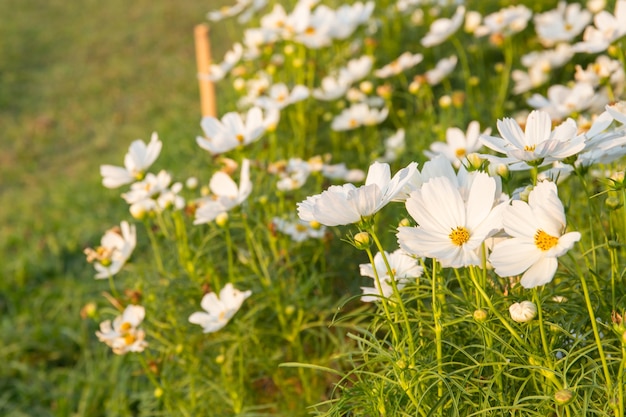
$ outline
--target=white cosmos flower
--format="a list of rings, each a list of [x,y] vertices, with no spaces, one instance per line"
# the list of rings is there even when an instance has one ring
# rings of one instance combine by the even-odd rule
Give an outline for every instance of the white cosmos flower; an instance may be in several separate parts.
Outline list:
[[[437,62],[436,67],[426,72],[424,76],[429,85],[437,85],[447,76],[453,71],[457,63],[457,57],[453,55],[447,58],[443,58]]]
[[[435,142],[430,145],[430,150],[423,153],[431,159],[440,154],[445,156],[456,168],[460,167],[464,158],[469,154],[477,151],[482,147],[482,143],[478,140],[481,134],[479,122],[472,120],[469,124],[465,133],[457,127],[451,127],[446,130],[446,142]],[[489,128],[481,133],[485,135],[490,134],[491,129]]]
[[[332,76],[327,76],[322,79],[320,88],[314,89],[312,93],[313,97],[319,100],[325,101],[329,101],[337,99],[345,95],[353,80],[340,76],[336,77]]]
[[[402,128],[400,128],[392,135],[384,140],[385,152],[383,156],[378,160],[381,162],[387,162],[387,163],[395,161],[398,157],[404,153],[406,148],[405,135],[405,130]]]
[[[292,240],[296,242],[302,242],[310,238],[321,239],[325,236],[326,231],[326,227],[316,222],[309,222],[298,219],[296,220],[287,220],[279,218],[275,218],[271,221],[278,231],[291,237]]]
[[[365,185],[357,187],[349,183],[342,186],[332,186],[320,194],[309,197],[298,204],[298,214],[301,219],[307,221],[316,221],[323,225],[332,226],[352,224],[358,222],[363,218],[374,215],[388,203],[397,199],[417,171],[417,164],[413,163],[399,171],[391,178],[389,164],[374,162],[370,167],[367,175]]]
[[[525,29],[532,15],[532,11],[524,5],[520,5],[518,6],[509,6],[486,16],[483,20],[483,24],[477,28],[474,33],[477,36],[484,36],[490,34],[512,35]]]
[[[518,162],[510,164],[510,169],[515,170],[529,169],[529,164],[548,164],[554,161],[564,159],[581,151],[585,147],[584,136],[577,134],[577,125],[573,119],[568,119],[553,130],[550,117],[546,112],[535,110],[528,115],[524,132],[514,119],[508,118],[498,120],[497,127],[502,137],[483,135],[479,138],[483,144],[491,149],[504,154]]]
[[[557,85],[553,85],[548,88],[547,98],[539,94],[533,94],[527,101],[531,107],[544,111],[552,118],[556,120],[561,120],[572,115],[572,114],[581,112],[588,109],[593,102],[595,91],[592,85],[586,82],[578,82],[572,87]]]
[[[480,250],[484,241],[501,229],[501,214],[504,204],[495,204],[497,187],[496,181],[485,173],[476,173],[464,199],[460,191],[448,177],[436,177],[423,184],[421,188],[411,193],[406,201],[407,212],[418,222],[418,227],[399,227],[397,235],[400,247],[410,254],[436,259],[445,267],[461,267],[481,264]]]
[[[383,297],[389,298],[393,292],[393,288],[391,282],[391,277],[382,254],[379,251],[374,258],[374,266],[370,263],[360,265],[360,275],[373,279],[373,287],[361,287],[363,294],[360,301],[367,302],[372,302],[380,300],[381,292]],[[393,273],[397,288],[400,290],[411,280],[419,277],[423,274],[423,269],[419,264],[419,260],[412,257],[402,250],[399,249],[390,254],[385,251],[385,256]],[[378,283],[376,278],[377,273],[382,289],[378,287]]]
[[[235,112],[226,113],[221,120],[208,116],[202,117],[201,126],[205,133],[206,137],[197,137],[196,141],[199,146],[213,154],[220,154],[228,151],[240,146],[244,146],[258,140],[265,131],[267,127],[264,121],[262,110],[258,107],[253,107],[248,111],[244,121],[239,113]]]
[[[569,43],[574,38],[579,35],[591,20],[592,16],[590,11],[582,8],[581,4],[575,3],[568,4],[564,1],[559,1],[557,8],[534,16],[534,20],[535,28],[541,43],[546,47],[550,47],[557,43]]]
[[[229,282],[221,289],[219,299],[215,292],[211,292],[204,295],[201,301],[201,308],[206,311],[192,313],[188,319],[190,323],[201,325],[204,333],[211,333],[222,329],[240,308],[242,304],[252,293],[250,290],[243,292],[237,289]]]
[[[131,182],[143,179],[145,172],[154,162],[160,154],[162,147],[162,143],[158,138],[157,132],[153,133],[150,141],[147,145],[143,141],[139,139],[132,142],[124,159],[124,167],[120,167],[109,165],[101,165],[100,172],[103,178],[103,185],[108,188],[117,188],[122,185],[131,183]]]
[[[510,315],[513,320],[519,323],[525,323],[530,321],[536,317],[537,313],[537,306],[531,301],[525,301],[520,302],[512,304],[509,308]]]
[[[626,124],[626,101],[622,101],[606,106],[606,110],[611,117],[615,120],[622,124]]]
[[[615,5],[614,15],[604,10],[602,10],[594,16],[594,25],[586,28],[583,34],[583,41],[576,44],[573,47],[576,52],[597,53],[605,50],[615,41],[626,35],[626,0],[618,0]]]
[[[256,99],[255,104],[260,107],[267,110],[277,109],[280,110],[291,104],[308,98],[309,94],[308,88],[302,85],[296,85],[290,92],[288,87],[283,83],[278,83],[271,86],[267,96],[262,96]]]
[[[413,55],[411,52],[404,52],[400,56],[390,63],[379,69],[374,71],[374,75],[379,78],[388,78],[395,75],[399,74],[405,70],[411,68],[420,63],[423,59],[423,55],[418,53]]]
[[[434,21],[430,26],[429,31],[421,41],[422,45],[425,47],[431,47],[439,44],[446,40],[450,36],[456,32],[464,21],[465,10],[465,6],[458,6],[452,18],[441,18]]]
[[[107,231],[101,239],[101,245],[95,249],[87,248],[84,252],[87,257],[87,261],[94,264],[97,273],[95,279],[103,279],[111,277],[119,272],[130,257],[136,245],[136,227],[123,220],[119,227],[113,228]]]
[[[546,284],[552,280],[558,265],[557,257],[564,255],[581,238],[581,234],[577,232],[565,233],[566,223],[563,205],[558,197],[557,187],[553,182],[542,181],[529,194],[528,203],[518,200],[513,201],[506,209],[503,216],[504,231],[512,238],[500,242],[495,245],[489,259],[497,274],[503,277],[513,276],[522,274],[521,285],[527,289]]]
[[[388,116],[389,109],[385,107],[381,109],[372,108],[366,103],[357,103],[344,110],[337,116],[333,120],[331,124],[331,129],[335,131],[343,131],[355,129],[362,126],[370,126],[382,123]]]
[[[225,54],[224,59],[221,64],[212,64],[209,68],[209,74],[208,76],[211,81],[219,81],[223,79],[241,59],[243,54],[243,46],[239,43],[235,43],[232,49]]]
[[[242,163],[240,177],[240,183],[238,187],[229,175],[221,171],[216,172],[211,179],[209,185],[212,195],[198,202],[200,207],[196,210],[194,224],[196,225],[211,222],[220,214],[228,211],[242,204],[248,197],[252,190],[252,184],[249,173],[249,159],[244,159]]]
[[[122,314],[114,319],[113,325],[109,319],[100,324],[100,330],[96,332],[98,339],[102,342],[111,347],[114,353],[120,355],[130,352],[140,352],[144,350],[147,345],[145,341],[145,332],[138,328],[145,316],[145,311],[144,307],[137,305],[128,305]]]
[[[170,174],[166,170],[162,170],[156,175],[149,172],[143,180],[133,183],[129,191],[122,194],[122,198],[130,205],[141,202],[141,201],[158,197],[159,194],[164,192],[168,189],[172,179]]]

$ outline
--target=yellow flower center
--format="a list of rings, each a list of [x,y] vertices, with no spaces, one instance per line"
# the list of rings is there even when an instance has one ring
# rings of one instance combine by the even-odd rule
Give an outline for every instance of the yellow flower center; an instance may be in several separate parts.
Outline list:
[[[298,232],[302,233],[307,231],[307,227],[301,224],[297,224],[295,227]]]
[[[127,322],[123,322],[120,326],[120,332],[123,333],[128,332],[132,327],[132,325],[131,324]]]
[[[316,31],[315,27],[310,26],[305,29],[305,34],[310,35],[312,35],[316,33]]]
[[[463,148],[459,148],[455,150],[455,154],[457,158],[460,158],[464,156],[466,152],[467,151]]]
[[[469,241],[470,237],[470,232],[464,227],[457,227],[456,229],[452,230],[452,231],[449,235],[450,240],[451,238],[452,243],[456,245],[457,246],[461,246],[468,241]]]
[[[543,231],[544,230],[538,229],[534,237],[534,242],[537,247],[543,251],[547,251],[552,248],[558,244],[559,238],[550,235]]]
[[[526,151],[534,151],[536,147],[536,145],[531,145],[529,146],[525,146],[524,149]]]
[[[358,125],[358,121],[354,119],[350,119],[348,123],[349,126],[352,127],[357,127]]]
[[[239,143],[243,143],[244,141],[244,136],[242,134],[238,134],[237,133],[236,138]]]
[[[130,345],[132,345],[136,340],[136,339],[135,335],[128,333],[130,334],[128,334],[124,336],[124,341],[127,346]]]

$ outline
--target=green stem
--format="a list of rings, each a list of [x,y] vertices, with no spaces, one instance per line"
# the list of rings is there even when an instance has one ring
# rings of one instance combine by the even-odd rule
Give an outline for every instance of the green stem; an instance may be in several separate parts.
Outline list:
[[[394,272],[389,263],[383,247],[372,227],[370,232],[379,251],[383,259],[389,275],[392,288],[401,312],[406,329],[406,332],[408,337],[409,349],[409,353],[411,364],[414,365],[414,360],[415,346],[411,327],[406,308],[399,292]]]
[[[592,305],[589,291],[585,275],[579,272],[579,276],[590,320],[596,344],[601,361],[606,383],[610,403],[613,403],[611,396],[613,395],[613,385],[606,358],[602,345],[602,341],[600,336],[594,311]],[[614,403],[612,407],[617,417],[619,416],[619,409]]]
[[[500,313],[495,307],[492,302],[488,295],[485,293],[484,289],[480,286],[470,269],[470,277],[474,285],[489,308],[494,314],[509,331],[516,341],[521,345],[526,345],[517,332],[511,325]]]
[[[148,222],[144,222],[154,255],[155,260],[157,267],[158,272],[162,275],[165,275],[165,272],[159,247],[156,237],[153,230],[152,230],[151,226]]]
[[[439,274],[437,271],[437,261],[433,258],[432,271],[432,302],[434,326],[436,347],[437,371],[440,377],[443,377],[443,363],[442,340],[442,308],[443,304],[440,296],[442,293],[440,290],[440,285]],[[438,384],[438,397],[443,398],[443,382],[441,379]],[[443,301],[445,304],[445,297]]]
[[[394,321],[391,316],[389,309],[387,297],[384,295],[383,290],[378,272],[375,266],[375,262],[371,251],[368,247],[367,249],[365,249],[371,264],[376,282],[376,284],[379,290],[381,303],[391,330],[393,338],[394,345],[398,343],[399,340],[397,334]]]
[[[544,326],[543,315],[540,297],[539,296],[537,287],[533,287],[533,298],[537,308],[539,325],[541,340],[543,347],[544,354],[549,365],[552,370],[553,362],[551,357]]]

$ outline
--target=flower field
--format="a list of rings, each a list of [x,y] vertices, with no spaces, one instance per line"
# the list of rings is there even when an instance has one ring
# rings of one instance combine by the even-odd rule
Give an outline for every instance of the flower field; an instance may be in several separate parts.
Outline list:
[[[217,113],[204,115],[195,126],[159,131],[159,122],[139,128],[144,139],[131,139],[90,160],[99,185],[88,193],[95,214],[110,223],[73,247],[84,259],[68,268],[91,286],[71,310],[81,320],[72,355],[50,355],[37,366],[65,370],[56,379],[70,394],[41,406],[53,415],[180,416],[623,416],[626,405],[626,265],[624,261],[626,120],[625,74],[626,0],[576,2],[446,2],[407,0],[359,1],[300,1],[242,0],[206,11],[213,43],[213,65],[184,84],[213,83],[217,91]],[[0,395],[0,409],[18,416],[28,397],[26,386]],[[30,366],[6,351],[14,370],[0,375],[0,385],[13,386],[27,374],[17,365]],[[21,280],[5,285],[6,293],[28,291],[28,267]],[[0,303],[2,315],[20,310],[9,294]],[[177,117],[197,117],[198,108],[171,108]]]

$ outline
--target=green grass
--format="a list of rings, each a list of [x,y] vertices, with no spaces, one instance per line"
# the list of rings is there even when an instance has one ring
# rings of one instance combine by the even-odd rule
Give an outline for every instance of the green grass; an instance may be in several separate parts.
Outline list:
[[[0,147],[0,246],[2,253],[0,278],[0,416],[89,415],[121,415],[113,410],[127,393],[128,375],[118,371],[124,359],[112,358],[103,348],[93,353],[84,348],[94,343],[94,324],[80,319],[80,309],[85,303],[98,299],[103,286],[93,281],[91,269],[84,261],[83,248],[97,242],[103,232],[128,214],[116,193],[102,193],[98,165],[120,162],[131,140],[148,138],[156,130],[169,150],[159,163],[180,167],[180,174],[193,167],[183,162],[195,153],[194,136],[199,133],[199,107],[193,37],[193,26],[204,21],[206,12],[221,3],[202,1],[76,1],[0,0],[0,14],[5,18],[0,28]],[[213,31],[214,55],[219,58],[229,46],[222,33]]]

